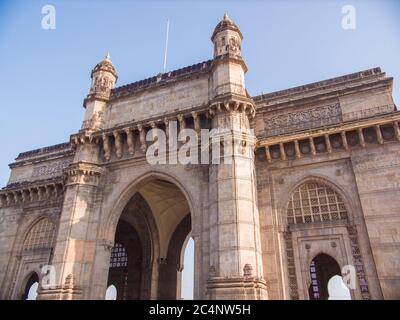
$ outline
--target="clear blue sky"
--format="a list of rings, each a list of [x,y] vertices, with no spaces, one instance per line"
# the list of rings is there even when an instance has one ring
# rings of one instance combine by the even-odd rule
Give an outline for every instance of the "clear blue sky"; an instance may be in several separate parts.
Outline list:
[[[338,1],[173,1],[58,1],[54,0],[38,1],[2,1],[0,6],[0,134],[2,143],[0,161],[0,186],[7,184],[9,174],[8,165],[19,152],[67,141],[70,134],[79,131],[83,115],[82,102],[89,89],[91,68],[109,51],[119,74],[118,86],[155,75],[162,70],[166,22],[167,17],[171,20],[168,65],[169,70],[175,69],[210,59],[213,51],[210,36],[226,10],[241,29],[244,36],[243,55],[249,68],[246,80],[247,90],[253,95],[279,90],[378,66],[395,78],[394,87],[395,102],[399,105],[400,57],[400,1],[378,1],[358,0]],[[54,5],[57,13],[56,30],[42,30],[41,25],[41,7],[47,4]],[[356,9],[357,24],[355,30],[344,30],[341,26],[341,7],[351,3]]]

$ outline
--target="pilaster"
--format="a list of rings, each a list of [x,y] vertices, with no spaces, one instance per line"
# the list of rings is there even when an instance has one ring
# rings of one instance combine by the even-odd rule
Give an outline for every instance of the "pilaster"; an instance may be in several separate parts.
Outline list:
[[[92,218],[94,207],[94,203],[100,178],[104,171],[104,169],[93,163],[80,161],[72,164],[65,171],[66,187],[65,196],[60,221],[59,229],[52,263],[55,268],[56,286],[39,292],[38,299],[80,299],[85,298],[85,289],[89,288],[89,283],[92,270],[92,264],[95,259],[96,235],[89,233],[89,228]]]

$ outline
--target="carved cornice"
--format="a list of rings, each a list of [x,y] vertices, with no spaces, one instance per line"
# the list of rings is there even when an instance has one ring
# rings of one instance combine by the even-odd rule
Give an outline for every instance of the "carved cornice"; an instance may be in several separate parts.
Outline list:
[[[214,60],[212,60],[212,69],[213,69],[217,66],[224,63],[233,63],[241,65],[245,74],[248,70],[248,68],[243,58],[239,55],[234,54],[230,53],[225,53],[227,54],[220,55],[214,58]]]
[[[393,113],[375,117],[368,119],[360,119],[356,121],[343,122],[338,125],[311,130],[304,132],[299,132],[294,134],[284,135],[273,137],[258,137],[259,141],[258,146],[262,146],[288,142],[296,140],[305,139],[309,137],[315,137],[322,136],[325,134],[329,134],[329,135],[342,132],[343,131],[349,131],[356,130],[360,128],[365,128],[372,127],[376,125],[380,125],[389,124],[400,121],[400,112],[395,112]]]
[[[211,124],[210,120],[218,111],[231,112],[241,112],[250,117],[254,117],[255,109],[252,99],[245,96],[231,93],[219,96],[212,100],[210,104],[175,112],[168,115],[164,115],[140,121],[135,121],[114,127],[102,130],[82,130],[77,134],[71,136],[71,145],[75,147],[79,144],[93,143],[102,147],[105,161],[107,162],[111,160],[113,153],[115,153],[115,160],[120,160],[125,156],[124,149],[126,143],[128,152],[131,157],[135,155],[135,139],[138,139],[142,153],[145,153],[147,149],[146,134],[147,130],[157,128],[166,131],[167,137],[169,132],[167,129],[171,121],[176,121],[180,130],[185,129],[189,123],[191,128],[198,132],[203,128],[208,129]],[[254,144],[253,139],[250,143]]]
[[[343,123],[339,126],[283,136],[260,138],[255,149],[264,148],[266,161],[269,163],[279,160],[285,161],[299,159],[305,156],[315,156],[318,154],[330,153],[338,151],[348,151],[355,147],[365,148],[375,145],[383,145],[384,143],[400,141],[400,131],[399,127],[400,115],[399,111],[392,114],[364,120],[360,120],[347,123]]]
[[[42,161],[62,157],[67,157],[73,155],[74,151],[69,141],[66,143],[59,144],[52,146],[46,147],[25,152],[19,154],[14,163],[10,164],[10,168],[13,168],[17,166],[23,165],[27,163]]]
[[[93,130],[89,129],[83,129],[78,132],[78,133],[70,135],[70,141],[71,147],[75,149],[77,146],[81,144],[82,145],[88,143],[94,143],[94,136],[98,131]]]
[[[218,112],[224,111],[231,112],[243,112],[247,114],[250,118],[254,118],[255,114],[255,106],[253,101],[249,98],[240,95],[230,94],[229,94],[214,98],[210,104],[210,108],[209,113],[212,116]]]
[[[86,98],[84,99],[83,103],[83,107],[86,108],[88,102],[95,101],[93,100],[107,102],[110,100],[110,91],[108,92],[97,92],[88,94]]]
[[[68,177],[79,175],[92,176],[96,176],[100,175],[104,173],[104,169],[96,164],[84,162],[77,162],[79,163],[74,163],[69,166],[69,167],[65,169],[65,175]]]
[[[47,200],[45,201],[55,200],[62,196],[64,192],[64,181],[60,177],[55,179],[50,179],[42,181],[25,182],[25,183],[10,185],[6,188],[0,190],[0,207],[12,206],[19,205],[23,205],[35,202],[42,201]]]

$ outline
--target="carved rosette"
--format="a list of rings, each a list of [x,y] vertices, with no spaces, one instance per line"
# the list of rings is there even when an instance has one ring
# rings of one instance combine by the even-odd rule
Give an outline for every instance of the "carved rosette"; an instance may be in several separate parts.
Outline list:
[[[82,162],[71,164],[64,172],[67,179],[66,185],[72,185],[77,184],[97,186],[99,181],[100,176],[104,173],[104,169],[99,166],[95,164],[88,163]]]

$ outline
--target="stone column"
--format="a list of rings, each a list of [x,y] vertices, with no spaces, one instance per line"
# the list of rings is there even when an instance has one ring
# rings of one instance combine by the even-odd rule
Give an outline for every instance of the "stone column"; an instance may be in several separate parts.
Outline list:
[[[95,201],[99,179],[103,172],[101,167],[92,163],[81,161],[77,161],[69,166],[65,173],[67,181],[64,201],[60,221],[59,229],[52,263],[55,268],[56,276],[56,286],[50,289],[40,290],[38,299],[84,299],[88,293],[95,255],[96,241],[96,233],[91,231],[92,229]]]
[[[301,158],[301,154],[299,146],[299,142],[300,141],[296,140],[294,142],[295,147],[295,151],[296,157],[297,159]]]
[[[268,162],[268,163],[272,163],[272,160],[270,151],[269,146],[265,146],[265,152],[266,158]]]
[[[121,159],[123,154],[123,149],[120,132],[116,130],[113,133],[115,140],[115,149],[116,155],[118,159]]]
[[[256,198],[254,155],[255,137],[249,129],[249,121],[245,112],[246,108],[228,109],[235,104],[229,102],[218,108],[212,120],[212,127],[216,130],[211,133],[211,142],[213,146],[224,143],[223,151],[232,149],[232,157],[227,154],[213,155],[209,170],[210,181],[209,188],[210,206],[209,210],[210,228],[210,262],[207,285],[207,299],[267,299],[266,283],[262,278],[263,272],[262,268],[261,247],[259,231],[259,219]]]
[[[143,153],[146,153],[147,148],[146,137],[146,132],[142,125],[140,123],[137,127],[139,131],[139,137],[140,141],[141,149]]]
[[[134,156],[135,152],[135,145],[133,133],[131,128],[125,128],[124,130],[126,134],[127,138],[128,151],[131,156]]]
[[[110,143],[108,135],[104,134],[102,136],[103,141],[104,157],[106,161],[109,161],[111,157],[110,144]]]
[[[281,160],[285,161],[286,159],[286,155],[284,145],[285,144],[281,143],[279,144],[280,150],[280,154]]]
[[[316,154],[316,150],[314,141],[313,137],[309,137],[309,141],[312,155],[315,156]]]
[[[349,149],[347,140],[346,133],[345,131],[341,131],[341,133],[342,143],[345,150],[348,150]]]

